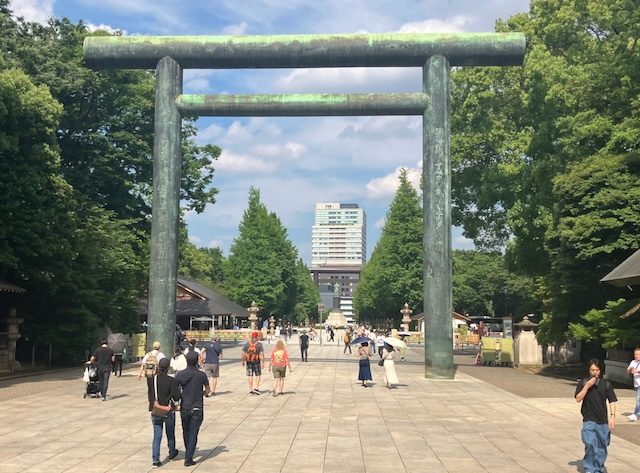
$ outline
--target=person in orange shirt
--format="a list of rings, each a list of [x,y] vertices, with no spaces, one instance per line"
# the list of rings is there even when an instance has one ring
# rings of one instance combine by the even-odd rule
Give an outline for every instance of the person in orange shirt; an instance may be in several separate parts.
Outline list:
[[[289,368],[289,372],[293,373],[284,341],[278,340],[275,347],[270,356],[269,369],[273,372],[274,380],[274,384],[272,394],[274,397],[278,395],[283,395],[284,385],[287,367]]]

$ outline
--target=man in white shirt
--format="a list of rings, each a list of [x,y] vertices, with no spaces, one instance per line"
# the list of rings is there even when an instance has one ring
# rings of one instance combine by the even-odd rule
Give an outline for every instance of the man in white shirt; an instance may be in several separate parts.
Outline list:
[[[155,399],[155,390],[153,380],[157,370],[158,362],[166,356],[160,351],[160,344],[158,341],[154,341],[152,345],[152,350],[145,354],[142,360],[138,376],[138,380],[140,380],[144,373],[147,383],[148,397],[151,407]]]
[[[631,361],[626,371],[633,375],[634,383],[634,387],[636,391],[636,405],[633,413],[627,417],[632,421],[638,421],[640,417],[640,347],[634,348],[634,360]]]

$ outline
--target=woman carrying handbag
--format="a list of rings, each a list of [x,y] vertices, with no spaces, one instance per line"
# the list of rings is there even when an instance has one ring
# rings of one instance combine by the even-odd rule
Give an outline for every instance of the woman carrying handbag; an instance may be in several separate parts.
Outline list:
[[[157,373],[153,378],[155,399],[153,403],[150,403],[151,418],[153,429],[152,454],[152,467],[161,467],[160,456],[160,446],[164,427],[166,433],[169,451],[169,461],[177,457],[178,453],[175,440],[175,417],[174,404],[180,400],[181,396],[180,390],[178,385],[174,378],[168,375],[168,371],[170,364],[170,359],[164,358],[158,361]]]

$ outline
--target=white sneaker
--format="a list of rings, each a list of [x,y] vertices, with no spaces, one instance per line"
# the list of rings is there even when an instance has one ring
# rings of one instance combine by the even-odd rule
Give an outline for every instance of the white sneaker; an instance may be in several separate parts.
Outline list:
[[[634,415],[636,414],[632,414],[626,417],[631,421],[638,421],[638,416]]]

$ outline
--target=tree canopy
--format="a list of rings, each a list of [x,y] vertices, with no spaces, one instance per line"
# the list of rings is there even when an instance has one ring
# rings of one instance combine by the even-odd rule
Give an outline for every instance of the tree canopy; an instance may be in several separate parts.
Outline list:
[[[261,309],[261,315],[266,316],[274,315],[287,318],[295,317],[300,322],[316,307],[320,300],[318,290],[312,282],[308,268],[299,260],[297,250],[288,238],[286,230],[277,215],[269,212],[265,204],[261,202],[259,189],[251,188],[249,192],[248,204],[239,227],[239,234],[233,241],[224,271],[225,277],[224,287],[227,295],[241,305],[248,306],[254,301]]]
[[[25,321],[22,331],[35,344],[54,344],[54,357],[69,361],[73,351],[81,352],[95,341],[99,328],[109,328],[115,331],[138,330],[138,304],[148,276],[154,99],[155,79],[152,71],[91,71],[83,65],[82,41],[89,34],[108,35],[102,30],[91,34],[83,22],[73,23],[67,19],[52,19],[45,25],[28,22],[12,16],[8,0],[0,0],[0,174],[0,277],[27,289],[18,311]],[[212,186],[213,162],[221,152],[215,145],[199,146],[194,142],[195,127],[188,120],[183,127],[184,160],[181,195],[184,208],[199,211],[214,202],[217,190]]]

